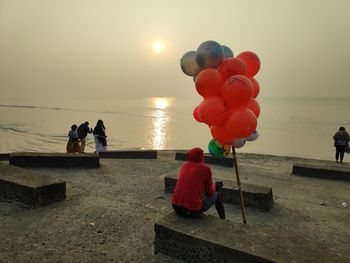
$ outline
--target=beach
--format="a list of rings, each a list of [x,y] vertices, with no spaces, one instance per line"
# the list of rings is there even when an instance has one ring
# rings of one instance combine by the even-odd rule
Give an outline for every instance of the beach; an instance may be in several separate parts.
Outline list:
[[[158,159],[100,159],[100,169],[87,169],[29,168],[32,170],[47,174],[52,178],[66,181],[67,193],[67,200],[35,209],[25,209],[14,203],[0,201],[0,262],[147,262],[177,262],[163,255],[153,255],[154,223],[172,211],[169,194],[164,193],[164,176],[170,173],[177,174],[182,162],[174,159],[176,151],[158,151]],[[309,242],[324,243],[328,248],[342,257],[346,263],[350,261],[350,250],[348,244],[350,237],[350,228],[349,224],[350,208],[341,206],[343,201],[350,205],[350,183],[341,181],[325,180],[291,175],[293,163],[306,161],[316,164],[322,162],[330,166],[339,165],[331,161],[323,161],[290,157],[244,153],[237,154],[242,184],[253,184],[272,188],[274,199],[274,207],[267,213],[246,207],[247,224],[264,225],[299,233]],[[234,168],[215,165],[210,165],[215,179],[226,179],[235,180]],[[242,224],[240,208],[234,205],[225,204],[227,220]],[[217,216],[213,207],[206,214]],[[350,163],[343,163],[343,167],[350,168]]]

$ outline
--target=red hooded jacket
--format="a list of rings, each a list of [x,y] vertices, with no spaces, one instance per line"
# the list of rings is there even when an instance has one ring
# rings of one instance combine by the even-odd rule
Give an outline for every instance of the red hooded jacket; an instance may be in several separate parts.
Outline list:
[[[211,197],[216,190],[215,185],[212,180],[212,175],[211,170],[204,162],[203,150],[199,148],[194,148],[187,152],[187,160],[182,166],[179,173],[178,178],[171,200],[172,204],[186,208],[193,211],[199,211],[202,207],[202,194],[205,193],[207,197]]]

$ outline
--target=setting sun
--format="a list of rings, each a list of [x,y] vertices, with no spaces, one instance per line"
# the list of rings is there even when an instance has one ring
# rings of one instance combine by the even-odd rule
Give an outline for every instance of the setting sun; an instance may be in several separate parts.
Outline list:
[[[168,106],[169,102],[167,98],[155,98],[154,101],[155,107],[158,109],[166,109]]]
[[[152,50],[156,53],[163,53],[165,51],[166,47],[165,42],[162,40],[156,40],[152,42]]]

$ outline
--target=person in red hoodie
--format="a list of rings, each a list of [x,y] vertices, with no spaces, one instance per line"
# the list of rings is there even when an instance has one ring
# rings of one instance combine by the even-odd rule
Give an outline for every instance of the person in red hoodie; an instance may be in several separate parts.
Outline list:
[[[187,152],[187,161],[182,166],[179,173],[177,182],[171,198],[172,206],[177,214],[184,217],[196,217],[209,209],[214,203],[220,219],[225,219],[225,212],[220,193],[216,191],[216,186],[212,180],[212,173],[210,167],[204,163],[204,159],[203,150],[199,148],[193,148]],[[206,198],[202,200],[202,194],[205,192]]]

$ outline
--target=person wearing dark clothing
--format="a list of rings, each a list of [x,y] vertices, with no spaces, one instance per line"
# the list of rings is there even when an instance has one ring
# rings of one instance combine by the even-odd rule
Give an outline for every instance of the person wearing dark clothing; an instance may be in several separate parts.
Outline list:
[[[335,158],[337,163],[339,158],[341,163],[343,162],[344,154],[347,146],[348,148],[349,140],[349,134],[345,129],[344,127],[340,127],[333,137],[334,141],[334,145],[336,148],[336,154]]]
[[[98,120],[96,125],[93,131],[94,138],[96,149],[96,154],[99,155],[99,152],[103,152],[106,151],[107,143],[106,137],[107,138],[105,131],[105,127],[104,124],[102,120]]]
[[[215,204],[216,209],[220,218],[221,219],[225,219],[225,212],[220,193],[216,191],[216,186],[212,180],[212,173],[210,167],[204,164],[204,159],[203,150],[199,148],[193,148],[187,152],[187,161],[182,166],[179,173],[177,182],[171,198],[172,206],[177,214],[184,217],[196,217],[208,210],[211,206]],[[202,200],[202,194],[205,192],[206,198]]]
[[[68,139],[69,137],[67,144],[67,148],[66,146],[67,153],[79,153],[80,151],[79,141],[78,137],[77,128],[77,124],[76,126],[75,124],[71,126],[71,129],[68,134]]]
[[[92,133],[93,132],[92,128],[89,128],[89,122],[85,121],[87,122],[81,124],[78,128],[77,130],[79,139],[81,143],[80,148],[80,152],[83,153],[84,153],[86,142],[86,138],[88,133]]]

